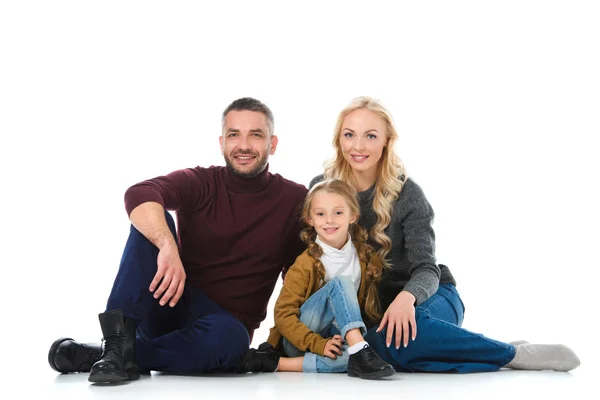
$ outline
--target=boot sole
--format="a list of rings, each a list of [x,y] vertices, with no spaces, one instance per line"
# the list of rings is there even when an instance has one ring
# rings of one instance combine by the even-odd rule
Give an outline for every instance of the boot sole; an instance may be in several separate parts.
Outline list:
[[[386,368],[386,369],[369,373],[366,373],[360,374],[353,370],[348,370],[348,376],[353,377],[357,377],[363,379],[375,380],[388,377],[394,375],[396,371],[391,368]]]
[[[95,372],[88,377],[88,382],[99,383],[113,383],[125,381],[130,379],[128,373],[119,374],[112,372]]]
[[[48,361],[52,369],[60,373],[68,373],[62,371],[58,368],[54,362],[54,356],[56,352],[59,345],[65,341],[74,339],[70,338],[63,337],[58,339],[52,344],[48,354]]]
[[[133,367],[128,369],[127,368],[126,372],[128,375],[128,380],[136,380],[140,379],[140,372],[138,367]]]

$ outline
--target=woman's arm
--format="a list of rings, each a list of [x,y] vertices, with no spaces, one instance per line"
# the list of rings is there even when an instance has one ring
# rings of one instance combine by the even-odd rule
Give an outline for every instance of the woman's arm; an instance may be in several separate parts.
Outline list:
[[[412,203],[410,211],[406,215],[401,224],[401,228],[405,239],[405,248],[407,259],[410,264],[409,270],[410,278],[408,282],[404,285],[403,291],[408,291],[414,296],[416,305],[423,303],[437,291],[439,285],[440,275],[440,269],[436,262],[435,251],[435,235],[432,226],[434,215],[433,211],[427,200],[423,197],[419,203]]]
[[[432,225],[434,214],[433,210],[420,187],[412,181],[408,181],[395,207],[394,212],[399,213],[399,226],[400,234],[404,240],[404,248],[399,250],[406,252],[406,258],[409,264],[408,271],[410,278],[392,302],[386,311],[377,331],[381,331],[387,326],[386,344],[390,346],[394,337],[393,332],[396,331],[394,343],[397,349],[403,341],[404,348],[408,346],[409,338],[415,340],[417,333],[417,327],[415,315],[415,306],[424,302],[438,290],[441,271],[435,259],[435,236]]]
[[[433,229],[434,211],[421,188],[413,180],[408,180],[393,212],[399,214],[398,225],[395,230],[399,229],[401,235],[404,239],[404,248],[398,250],[405,253],[408,265],[403,268],[408,267],[409,280],[404,286],[403,290],[411,293],[415,298],[415,306],[423,303],[437,291],[441,272],[436,260],[435,251],[435,234]]]

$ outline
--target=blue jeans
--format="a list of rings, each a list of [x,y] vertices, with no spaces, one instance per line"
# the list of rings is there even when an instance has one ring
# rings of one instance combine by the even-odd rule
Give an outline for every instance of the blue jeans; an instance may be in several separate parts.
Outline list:
[[[482,335],[461,328],[464,314],[464,306],[455,287],[450,284],[442,284],[434,295],[416,308],[417,337],[415,341],[409,340],[408,347],[396,349],[394,339],[389,349],[386,345],[386,330],[376,333],[377,326],[369,329],[366,339],[376,352],[386,361],[395,367],[396,371],[411,372],[456,372],[463,373],[496,371],[511,361],[515,355],[515,350],[514,346],[487,338]]]
[[[125,247],[116,279],[109,297],[106,310],[121,309],[125,317],[140,321],[136,336],[136,359],[141,370],[150,370],[176,372],[193,372],[230,371],[250,346],[250,337],[243,324],[209,298],[199,289],[186,286],[183,294],[175,307],[161,306],[148,289],[157,269],[158,249],[135,228],[131,226],[130,234]],[[170,214],[164,213],[171,231],[176,238],[175,224]]]
[[[309,298],[300,308],[300,321],[312,331],[324,337],[330,337],[339,333],[344,339],[349,330],[359,328],[364,336],[367,328],[362,320],[355,287],[350,278],[342,276],[334,278],[313,294]],[[346,372],[349,358],[347,347],[343,346],[343,354],[334,359],[308,352],[304,353],[296,348],[284,338],[283,347],[289,357],[298,357],[304,355],[303,366],[303,372]]]

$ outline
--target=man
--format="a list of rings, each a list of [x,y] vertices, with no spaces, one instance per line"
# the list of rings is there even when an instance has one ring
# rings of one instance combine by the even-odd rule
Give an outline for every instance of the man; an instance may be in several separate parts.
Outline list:
[[[273,115],[266,105],[252,98],[243,98],[235,101],[225,109],[222,119],[223,130],[219,140],[227,167],[192,168],[181,170],[136,184],[125,192],[125,207],[133,224],[105,312],[99,315],[105,349],[63,338],[54,342],[49,353],[50,366],[59,372],[90,372],[89,382],[115,382],[138,379],[140,371],[202,372],[231,370],[248,349],[254,331],[266,315],[266,308],[279,274],[284,273],[304,249],[299,237],[300,226],[299,213],[307,191],[305,187],[268,172],[268,159],[276,150],[278,139],[273,133]],[[176,211],[177,231],[171,215],[166,210]]]

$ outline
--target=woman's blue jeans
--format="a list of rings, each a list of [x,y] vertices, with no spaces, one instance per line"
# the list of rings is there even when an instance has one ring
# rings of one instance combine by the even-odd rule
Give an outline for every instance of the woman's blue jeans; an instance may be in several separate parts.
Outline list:
[[[377,326],[370,328],[366,336],[366,340],[380,356],[398,371],[409,372],[455,372],[464,373],[497,371],[511,361],[515,355],[515,347],[509,344],[490,339],[482,335],[461,328],[464,315],[464,306],[454,285],[448,284],[441,284],[437,292],[426,301],[416,308],[417,335],[415,341],[409,340],[408,347],[396,349],[394,339],[390,347],[386,347],[386,329],[376,333]]]
[[[359,328],[364,336],[366,332],[366,327],[362,319],[355,288],[353,282],[347,277],[343,276],[334,278],[313,294],[309,298],[300,308],[300,321],[314,332],[324,337],[330,337],[339,333],[344,339],[349,330]],[[283,343],[284,349],[288,356],[293,357],[304,356],[303,365],[303,372],[346,372],[349,358],[347,346],[343,346],[342,355],[334,359],[308,352],[304,353],[296,348],[284,338]]]

